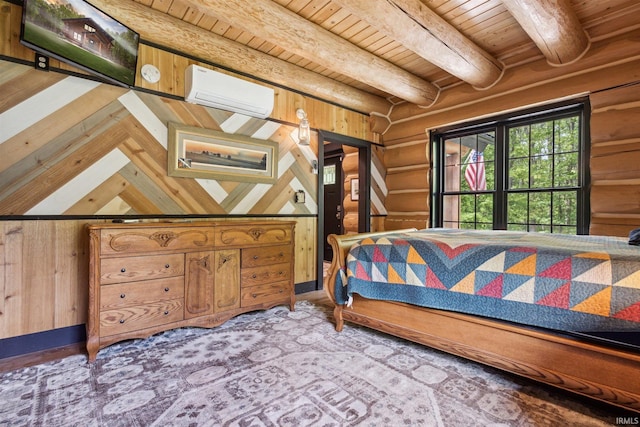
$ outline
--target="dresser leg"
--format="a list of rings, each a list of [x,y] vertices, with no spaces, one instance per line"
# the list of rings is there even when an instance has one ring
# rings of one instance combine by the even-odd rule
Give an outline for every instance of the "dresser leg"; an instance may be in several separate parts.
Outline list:
[[[88,358],[89,362],[93,362],[96,360],[97,354],[99,350],[99,340],[95,337],[88,336],[87,339],[87,346]]]

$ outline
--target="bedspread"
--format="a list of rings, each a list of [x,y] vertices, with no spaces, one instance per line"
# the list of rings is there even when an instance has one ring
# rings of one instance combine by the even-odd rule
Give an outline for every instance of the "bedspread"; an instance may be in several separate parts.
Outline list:
[[[640,248],[628,245],[626,239],[600,236],[580,236],[500,231],[431,229],[405,233],[392,233],[381,237],[365,238],[352,247],[347,256],[346,270],[336,281],[336,301],[344,305],[355,292],[366,298],[398,301],[426,307],[455,311],[559,330],[579,332],[640,330]]]

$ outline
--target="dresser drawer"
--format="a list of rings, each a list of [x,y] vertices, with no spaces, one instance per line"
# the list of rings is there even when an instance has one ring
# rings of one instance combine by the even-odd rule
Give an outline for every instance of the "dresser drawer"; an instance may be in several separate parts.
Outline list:
[[[281,263],[272,265],[262,266],[243,269],[241,271],[241,287],[252,286],[279,281],[289,280],[291,276],[291,263]]]
[[[183,319],[183,299],[176,299],[174,300],[163,301],[140,305],[104,311],[100,311],[100,336],[103,337],[134,331],[165,324],[179,321]]]
[[[277,282],[243,288],[241,294],[241,306],[245,307],[278,301],[290,298],[291,294],[291,286],[289,281],[283,281],[281,282]]]
[[[140,227],[136,228],[109,228],[101,230],[100,249],[102,257],[117,254],[124,255],[148,252],[160,252],[184,250],[205,250],[213,247],[214,241],[214,232],[212,227],[174,227],[170,229],[165,227]]]
[[[244,245],[245,246],[278,243],[286,244],[292,241],[292,229],[290,225],[286,224],[281,225],[277,224],[258,224],[256,225],[217,225],[215,235],[215,243],[217,247]]]
[[[120,284],[105,285],[101,287],[100,300],[100,311],[136,305],[140,305],[165,300],[182,298],[184,295],[184,278],[180,276],[175,277],[165,278]]]
[[[184,274],[184,254],[173,254],[131,257],[105,258],[101,259],[100,264],[100,284],[109,284],[153,279],[176,276],[180,276]]]
[[[245,249],[242,250],[242,268],[259,266],[271,264],[282,263],[291,261],[291,247],[288,245],[280,245],[282,246],[261,247]]]

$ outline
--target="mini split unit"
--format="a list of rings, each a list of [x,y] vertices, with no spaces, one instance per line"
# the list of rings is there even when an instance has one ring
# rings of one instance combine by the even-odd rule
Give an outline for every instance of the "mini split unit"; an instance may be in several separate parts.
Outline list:
[[[188,102],[260,118],[266,118],[272,113],[274,101],[274,90],[269,88],[222,73],[196,65],[192,65],[186,68],[185,81],[185,100]]]

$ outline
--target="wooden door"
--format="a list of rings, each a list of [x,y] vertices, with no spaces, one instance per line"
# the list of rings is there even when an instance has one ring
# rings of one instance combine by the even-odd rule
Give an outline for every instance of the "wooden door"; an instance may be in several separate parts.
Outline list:
[[[214,300],[214,312],[220,312],[240,307],[240,249],[215,250],[214,265],[215,277]]]
[[[328,234],[343,234],[343,202],[344,188],[342,168],[342,154],[338,155],[330,156],[325,157],[325,163],[323,176],[324,180],[324,234],[323,238],[324,246],[324,260],[328,261],[332,259],[332,250],[327,241]]]
[[[189,319],[206,315],[210,315],[214,313],[214,271],[213,267],[215,251],[205,251],[203,252],[193,252],[185,254],[185,290],[184,315],[185,319]]]

